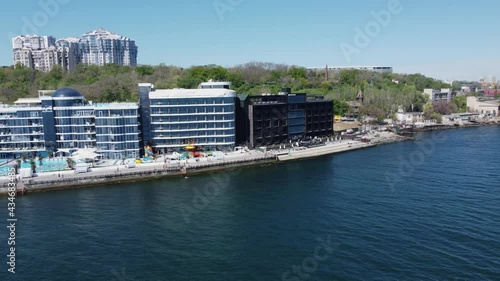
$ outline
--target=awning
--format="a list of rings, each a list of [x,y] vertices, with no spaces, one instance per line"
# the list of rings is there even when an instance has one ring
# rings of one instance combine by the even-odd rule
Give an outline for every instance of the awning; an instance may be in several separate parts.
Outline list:
[[[92,159],[92,160],[100,156],[101,156],[101,154],[97,154],[94,149],[83,149],[77,151],[72,154],[72,157],[78,159]]]

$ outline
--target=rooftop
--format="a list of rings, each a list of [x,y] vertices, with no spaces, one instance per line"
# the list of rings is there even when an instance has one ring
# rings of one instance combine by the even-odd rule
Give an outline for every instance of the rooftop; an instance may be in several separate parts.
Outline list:
[[[66,41],[70,43],[79,43],[81,40],[79,38],[73,37],[69,37],[67,38],[63,38],[56,41],[56,43],[62,41]]]
[[[103,39],[122,40],[130,40],[130,38],[125,37],[118,34],[114,33],[102,28],[100,28],[86,33],[82,35],[82,37],[91,36],[96,36]]]
[[[82,94],[79,92],[71,88],[62,88],[57,90],[52,94],[52,98],[66,98],[70,97],[79,98],[83,98]]]
[[[110,103],[98,103],[94,104],[94,107],[97,109],[101,108],[118,109],[136,109],[140,106],[136,103],[127,103],[125,102],[121,103],[117,102],[114,102]]]
[[[202,98],[225,97],[236,97],[236,92],[232,90],[224,89],[169,89],[167,90],[163,89],[157,90],[148,94],[151,99],[158,98]]]
[[[19,98],[18,100],[13,103],[16,104],[40,104],[41,102],[42,101],[38,98]]]

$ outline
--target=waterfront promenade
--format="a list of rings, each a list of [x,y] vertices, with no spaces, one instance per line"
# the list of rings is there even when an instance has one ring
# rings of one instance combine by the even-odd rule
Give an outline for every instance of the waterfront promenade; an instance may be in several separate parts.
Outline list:
[[[36,177],[26,179],[22,179],[18,186],[24,186],[27,191],[37,191],[81,187],[102,184],[135,181],[143,181],[156,178],[172,176],[185,176],[181,168],[186,167],[186,171],[188,175],[215,170],[248,165],[252,165],[259,163],[274,162],[276,157],[271,154],[267,154],[257,151],[252,151],[245,153],[229,153],[220,159],[210,158],[199,158],[199,161],[192,159],[176,161],[169,161],[165,162],[163,156],[159,157],[153,162],[137,164],[134,168],[128,168],[124,165],[117,165],[92,168],[90,172],[86,173],[76,173],[72,170],[46,173],[38,173]],[[0,177],[0,183],[2,187],[0,190],[0,194],[5,194],[6,190],[5,186],[8,181],[8,177]]]
[[[370,143],[352,140],[341,140],[327,143],[322,146],[309,148],[299,147],[281,149],[264,152],[256,150],[232,152],[218,158],[211,157],[174,161],[165,161],[164,155],[157,158],[154,162],[137,164],[134,168],[128,168],[124,165],[118,165],[93,168],[89,173],[75,173],[73,169],[59,172],[38,173],[36,177],[21,180],[17,187],[23,187],[28,192],[82,187],[96,185],[134,181],[145,181],[151,179],[176,176],[177,177],[202,173],[266,164],[303,159],[367,148],[381,144],[405,140],[406,138],[387,132],[378,132],[366,135],[370,138]],[[0,194],[6,194],[7,177],[0,177]],[[185,172],[182,167],[186,167]]]

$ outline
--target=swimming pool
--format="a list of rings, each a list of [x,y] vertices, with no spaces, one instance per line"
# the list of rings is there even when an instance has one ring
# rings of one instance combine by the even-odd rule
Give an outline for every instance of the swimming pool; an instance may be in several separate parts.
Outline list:
[[[36,170],[38,173],[43,172],[52,172],[65,170],[68,168],[66,159],[42,159],[42,165],[40,165],[39,161],[35,159],[36,166]],[[8,174],[8,170],[13,167],[11,166],[13,165],[7,165],[0,167],[0,176],[7,176]],[[30,168],[31,166],[30,162],[28,159],[25,163],[21,162],[21,168]]]

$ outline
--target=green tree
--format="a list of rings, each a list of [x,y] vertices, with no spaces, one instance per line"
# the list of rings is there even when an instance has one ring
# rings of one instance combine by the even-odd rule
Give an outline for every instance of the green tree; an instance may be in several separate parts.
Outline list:
[[[179,88],[191,89],[195,88],[202,82],[204,82],[204,80],[199,77],[185,76],[183,77],[179,77],[176,83]]]
[[[88,85],[92,84],[96,82],[101,78],[100,67],[95,65],[90,65],[86,66],[83,66],[79,68],[77,68],[78,74],[77,72],[78,76],[79,76],[83,78],[81,81]]]
[[[292,84],[292,89],[294,92],[303,90],[309,87],[309,82],[307,79],[303,78],[300,78]],[[278,90],[279,92],[279,88],[280,89],[282,88],[278,85],[275,85],[275,86]]]
[[[339,76],[339,84],[342,85],[348,85],[353,86],[357,84],[357,76],[359,72],[358,70],[353,70],[355,69],[349,70],[341,70]]]
[[[33,173],[36,174],[36,163],[34,159],[32,158],[31,157],[30,162],[31,168]]]
[[[41,82],[43,88],[46,89],[56,89],[61,85],[64,74],[63,70],[59,65],[55,65],[49,72],[44,75],[42,75]]]
[[[428,103],[423,106],[423,114],[426,119],[432,119],[432,115],[435,113],[433,104],[429,103]]]
[[[138,66],[135,68],[135,72],[141,77],[143,77],[147,75],[152,75],[155,71],[153,67],[148,65],[143,65],[145,66]]]
[[[453,103],[456,105],[458,113],[459,112],[467,112],[467,97],[465,96],[458,96],[453,99]]]
[[[293,78],[298,80],[302,78],[303,79],[307,79],[307,69],[300,67],[292,66],[288,72],[288,76],[289,75]]]
[[[207,75],[208,80],[213,79],[211,80],[220,81],[226,81],[228,78],[228,72],[224,67],[220,66],[218,66],[214,67],[208,68]]]
[[[6,70],[4,69],[0,69],[0,85],[6,82],[8,78],[7,75]]]
[[[332,90],[333,88],[332,84],[327,81],[323,81],[320,86],[321,89],[325,92]]]
[[[415,94],[410,105],[409,111],[419,112],[423,111],[423,108],[424,106],[429,100],[428,96],[423,94],[424,93],[415,93]]]
[[[243,84],[244,86],[245,82],[241,74],[237,72],[229,72],[227,75],[227,80],[231,82],[234,89],[237,89],[240,88]]]
[[[350,108],[349,103],[348,105],[345,101],[341,101],[337,99],[333,99],[333,111],[335,115],[340,115],[342,116],[349,112]]]
[[[43,159],[44,159],[42,155],[39,155],[38,158],[39,162],[39,166],[42,166],[43,164]]]
[[[442,122],[442,115],[438,113],[435,113],[431,114],[430,120],[431,119],[435,119],[438,124],[441,124]]]

